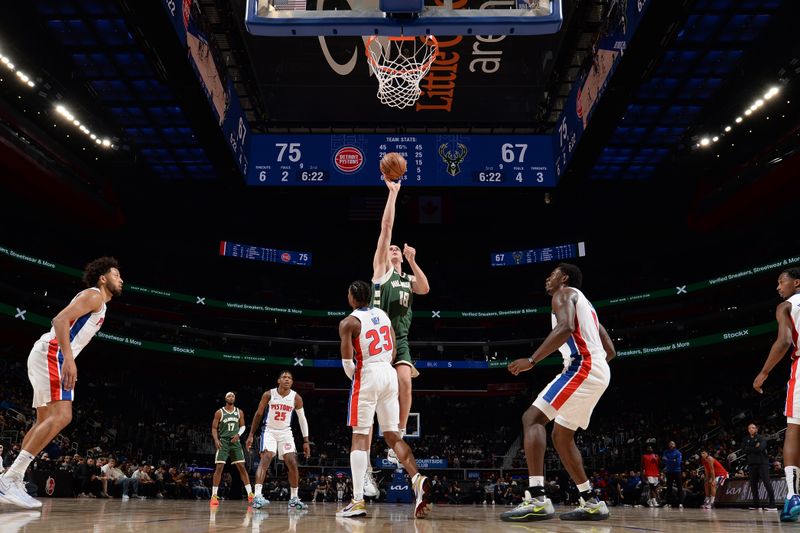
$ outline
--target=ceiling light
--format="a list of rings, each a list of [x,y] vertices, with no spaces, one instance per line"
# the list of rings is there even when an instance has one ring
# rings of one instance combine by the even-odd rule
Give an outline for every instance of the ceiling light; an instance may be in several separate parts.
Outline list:
[[[90,136],[90,137],[92,140],[96,140],[97,138],[97,136],[96,135],[92,133]]]
[[[727,132],[731,131],[731,126],[725,126],[724,131]]]
[[[96,137],[95,141],[97,144],[101,144],[102,143],[101,139],[97,138]]]
[[[708,146],[710,143],[710,139],[707,137],[705,137],[701,139],[700,144],[702,146]]]
[[[737,117],[736,116],[735,122],[737,123],[741,123],[742,121],[743,120],[741,116]]]
[[[759,99],[755,101],[753,105],[754,108],[760,108],[764,103],[763,99]]]
[[[111,144],[110,140],[108,139],[103,139],[102,141],[102,145],[105,147],[109,147]]]
[[[747,116],[751,115],[752,113],[752,109],[747,109],[744,114]]]
[[[32,81],[28,81],[27,83],[31,88],[35,87],[35,83]]]
[[[719,137],[718,136],[714,136],[712,139],[713,142],[717,142],[719,141]]]

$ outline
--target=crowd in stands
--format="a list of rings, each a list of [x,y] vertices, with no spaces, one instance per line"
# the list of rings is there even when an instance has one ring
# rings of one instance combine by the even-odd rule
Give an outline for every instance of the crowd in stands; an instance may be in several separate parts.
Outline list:
[[[102,382],[90,379],[82,383],[80,399],[74,406],[74,421],[33,461],[33,471],[62,471],[71,474],[76,496],[139,498],[209,498],[213,449],[209,428],[216,404],[199,390],[173,388],[154,395],[141,388],[119,385],[110,373]],[[645,447],[652,446],[659,455],[673,439],[683,453],[681,475],[686,505],[696,505],[703,500],[703,473],[699,463],[699,450],[706,449],[726,467],[733,478],[746,478],[747,472],[740,449],[748,421],[759,420],[762,434],[768,438],[768,454],[773,475],[781,476],[782,391],[760,397],[744,388],[719,386],[710,391],[697,393],[671,405],[656,401],[638,405],[627,400],[626,391],[609,389],[588,431],[579,431],[575,438],[598,495],[614,505],[645,505],[640,458]],[[530,399],[519,395],[489,399],[499,407],[488,431],[482,417],[471,415],[485,408],[486,398],[422,396],[415,397],[415,409],[423,413],[423,438],[409,440],[418,458],[446,459],[451,470],[432,472],[435,499],[441,503],[512,504],[520,500],[525,482],[525,464],[522,452],[506,458],[509,447],[519,435],[519,417]],[[300,460],[302,476],[300,492],[304,500],[336,501],[352,494],[347,465],[351,434],[339,416],[313,416],[317,413],[345,413],[345,396],[309,395],[304,399],[313,426],[312,439],[313,458]],[[21,439],[34,421],[24,364],[0,358],[0,438],[2,465],[8,466],[19,452]],[[546,489],[554,502],[575,503],[578,492],[549,446],[546,458],[549,477]],[[289,499],[285,471],[273,469],[265,485],[265,495],[272,500]],[[226,471],[219,495],[239,499],[239,484]],[[244,387],[239,397],[258,398],[262,390]],[[379,439],[373,447],[373,456],[385,456],[385,446]],[[378,476],[385,492],[390,476]],[[254,453],[248,463],[253,473],[257,459]],[[208,404],[208,411],[196,406]]]

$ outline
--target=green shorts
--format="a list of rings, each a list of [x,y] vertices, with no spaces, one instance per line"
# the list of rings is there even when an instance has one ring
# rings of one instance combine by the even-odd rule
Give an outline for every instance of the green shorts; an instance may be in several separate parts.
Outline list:
[[[233,443],[226,439],[221,439],[221,447],[217,451],[215,457],[215,463],[220,463],[225,464],[230,457],[231,464],[241,463],[245,461],[244,456],[243,449],[240,441]]]
[[[395,360],[393,364],[394,366],[403,365],[408,365],[412,370],[412,378],[418,377],[419,373],[413,364],[407,337],[404,337],[396,339],[397,352]]]
[[[410,350],[408,342],[407,337],[396,338],[396,344],[397,352],[395,360],[393,364],[396,365],[401,364],[405,364],[413,366]]]

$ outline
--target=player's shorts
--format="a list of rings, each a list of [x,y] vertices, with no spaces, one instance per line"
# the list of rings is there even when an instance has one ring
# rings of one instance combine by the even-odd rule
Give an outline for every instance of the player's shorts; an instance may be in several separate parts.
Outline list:
[[[220,463],[225,464],[230,457],[231,464],[242,463],[245,461],[242,445],[240,441],[234,443],[230,442],[229,437],[219,439],[221,442],[221,447],[217,451],[215,457],[215,463]]]
[[[610,370],[605,360],[600,358],[593,359],[589,362],[580,363],[580,358],[575,358],[572,364],[548,384],[532,404],[543,412],[547,417],[562,426],[573,431],[579,428],[587,429],[594,408],[610,382]]]
[[[399,418],[398,381],[396,371],[387,363],[373,363],[362,366],[361,370],[357,370],[353,378],[348,406],[347,425],[352,427],[367,428],[371,427],[376,414],[382,431],[398,432]]]
[[[657,486],[659,483],[659,477],[655,476],[647,476],[647,483],[653,486]]]
[[[717,488],[722,487],[725,482],[728,478],[727,474],[726,476],[716,476],[715,479]]]
[[[273,454],[277,454],[278,459],[283,459],[285,454],[296,453],[296,448],[294,438],[291,429],[283,431],[276,431],[266,428],[262,431],[261,440],[261,452],[267,451]]]
[[[787,423],[800,425],[800,383],[797,382],[797,378],[798,366],[796,361],[792,363],[791,372],[791,379],[787,385],[787,394],[785,403],[784,414],[787,418]]]
[[[27,365],[29,379],[33,388],[33,396],[32,407],[36,408],[43,407],[54,401],[63,400],[74,400],[75,389],[68,391],[62,388],[61,381],[62,374],[63,356],[59,348],[58,343],[55,339],[49,342],[40,340],[35,343],[29,355]]]
[[[396,338],[397,355],[393,364],[395,366],[402,365],[406,365],[410,367],[412,372],[412,378],[415,378],[419,376],[419,372],[413,364],[407,337]]]

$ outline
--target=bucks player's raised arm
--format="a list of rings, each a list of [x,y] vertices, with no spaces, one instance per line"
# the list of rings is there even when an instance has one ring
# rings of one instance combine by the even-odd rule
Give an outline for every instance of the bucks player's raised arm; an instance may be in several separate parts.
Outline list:
[[[430,286],[426,275],[416,261],[416,249],[404,242],[403,254],[408,262],[413,274],[409,276],[411,283],[411,289],[414,294],[425,295],[430,291]]]
[[[221,418],[221,414],[220,410],[217,410],[213,419],[211,429],[212,437],[214,441],[216,449],[218,449],[221,447],[221,443],[219,439],[218,428]]]
[[[392,182],[388,180],[384,180],[389,191],[386,204],[381,221],[381,229],[373,261],[373,281],[383,277],[389,266],[389,247],[391,243],[392,233],[395,214],[395,206],[400,187],[400,182]]]
[[[610,337],[606,330],[602,324],[598,324],[599,328],[600,337],[602,345],[607,355],[606,360],[607,362],[616,357],[616,350]]]

